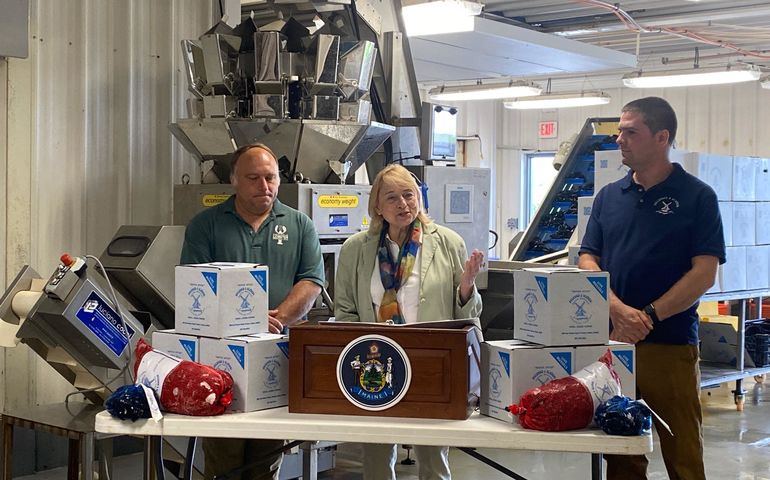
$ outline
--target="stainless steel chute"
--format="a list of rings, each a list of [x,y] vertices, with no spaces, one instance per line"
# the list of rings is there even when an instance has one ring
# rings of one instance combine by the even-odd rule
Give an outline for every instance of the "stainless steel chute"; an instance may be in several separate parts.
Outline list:
[[[351,43],[347,37],[344,50],[341,36],[330,27],[310,35],[307,28],[295,20],[277,21],[258,28],[251,17],[233,29],[220,23],[202,35],[198,42],[186,39],[182,44],[188,88],[194,95],[189,110],[196,118],[180,119],[169,127],[174,135],[199,161],[214,160],[213,172],[208,181],[229,182],[228,156],[239,146],[257,142],[267,144],[279,157],[286,157],[290,166],[288,181],[293,181],[294,176],[315,183],[344,183],[366,160],[363,155],[372,155],[395,132],[395,127],[371,121],[371,103],[369,93],[378,51],[374,42],[366,40]]]

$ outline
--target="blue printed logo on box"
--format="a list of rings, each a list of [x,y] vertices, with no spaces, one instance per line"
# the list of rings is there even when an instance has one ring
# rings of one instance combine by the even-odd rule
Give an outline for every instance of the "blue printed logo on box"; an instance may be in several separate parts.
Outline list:
[[[191,361],[196,361],[195,348],[195,341],[190,340],[180,339],[179,341],[183,349],[187,354]]]
[[[490,370],[489,377],[490,381],[489,386],[489,397],[496,400],[499,399],[502,392],[502,390],[498,382],[502,375],[497,367]]]
[[[217,273],[213,272],[201,272],[203,276],[204,277],[211,288],[215,296],[217,293]]]
[[[585,294],[581,293],[572,297],[569,302],[574,308],[574,314],[570,315],[570,319],[575,323],[580,324],[584,324],[589,321],[593,316],[586,311],[586,305],[591,303],[592,301],[591,297]]]
[[[234,345],[230,344],[232,345],[228,345],[229,349],[230,349],[241,368],[245,368],[245,348],[240,345]]]
[[[253,277],[261,287],[263,291],[267,291],[267,273],[263,270],[254,270],[250,272]]]
[[[236,293],[236,297],[241,300],[236,310],[239,314],[244,315],[248,315],[252,313],[254,309],[254,305],[249,301],[254,295],[255,293],[253,289],[249,287],[241,287]]]
[[[280,382],[280,376],[276,373],[280,368],[280,363],[274,359],[269,359],[263,364],[262,369],[266,374],[265,378],[263,382],[264,386],[268,388],[275,388],[279,386]]]
[[[204,310],[201,299],[205,297],[206,295],[203,289],[198,286],[193,286],[187,293],[188,297],[192,300],[192,302],[188,310],[192,315],[199,316],[203,314]]]

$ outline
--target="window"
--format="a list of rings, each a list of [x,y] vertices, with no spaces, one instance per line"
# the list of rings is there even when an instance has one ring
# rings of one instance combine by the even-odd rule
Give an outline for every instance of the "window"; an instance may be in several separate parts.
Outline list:
[[[523,196],[522,207],[523,205],[523,222],[521,229],[526,230],[549,191],[558,172],[553,166],[553,161],[555,154],[552,152],[538,152],[525,154],[523,169],[524,171],[522,177],[524,181]]]

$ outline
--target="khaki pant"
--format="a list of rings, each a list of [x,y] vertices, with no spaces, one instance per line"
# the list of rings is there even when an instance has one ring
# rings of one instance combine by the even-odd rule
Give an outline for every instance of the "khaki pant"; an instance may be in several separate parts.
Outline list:
[[[670,480],[705,480],[703,457],[702,416],[700,401],[700,375],[698,361],[698,347],[691,345],[673,345],[640,343],[636,345],[637,381],[637,392],[670,427],[675,436],[671,436],[653,417],[660,440],[662,454]],[[607,462],[607,480],[621,479],[625,480],[646,479],[648,461],[645,456],[604,455]]]
[[[202,444],[204,455],[204,476],[206,480],[210,480],[217,475],[223,475],[232,470],[253,462],[261,460],[256,466],[242,473],[240,477],[233,478],[244,480],[278,480],[278,474],[283,454],[272,455],[265,458],[266,454],[283,446],[284,440],[209,438],[204,438]]]
[[[397,447],[393,444],[362,444],[363,452],[363,480],[396,480],[395,465],[397,458]],[[420,480],[451,480],[448,459],[448,447],[415,445],[414,448]]]

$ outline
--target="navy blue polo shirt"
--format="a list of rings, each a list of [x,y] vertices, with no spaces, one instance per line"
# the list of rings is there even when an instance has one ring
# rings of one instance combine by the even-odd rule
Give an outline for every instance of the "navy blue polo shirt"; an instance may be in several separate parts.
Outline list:
[[[633,181],[632,171],[624,178],[606,186],[596,196],[580,251],[600,257],[600,268],[610,273],[611,288],[620,299],[629,306],[640,309],[659,298],[690,270],[692,257],[702,255],[718,257],[720,264],[725,263],[725,248],[722,224],[716,195],[711,187],[685,171],[679,164],[673,163],[674,169],[667,179],[647,190]],[[689,309],[656,323],[644,342],[672,344],[698,344],[697,302]]]

